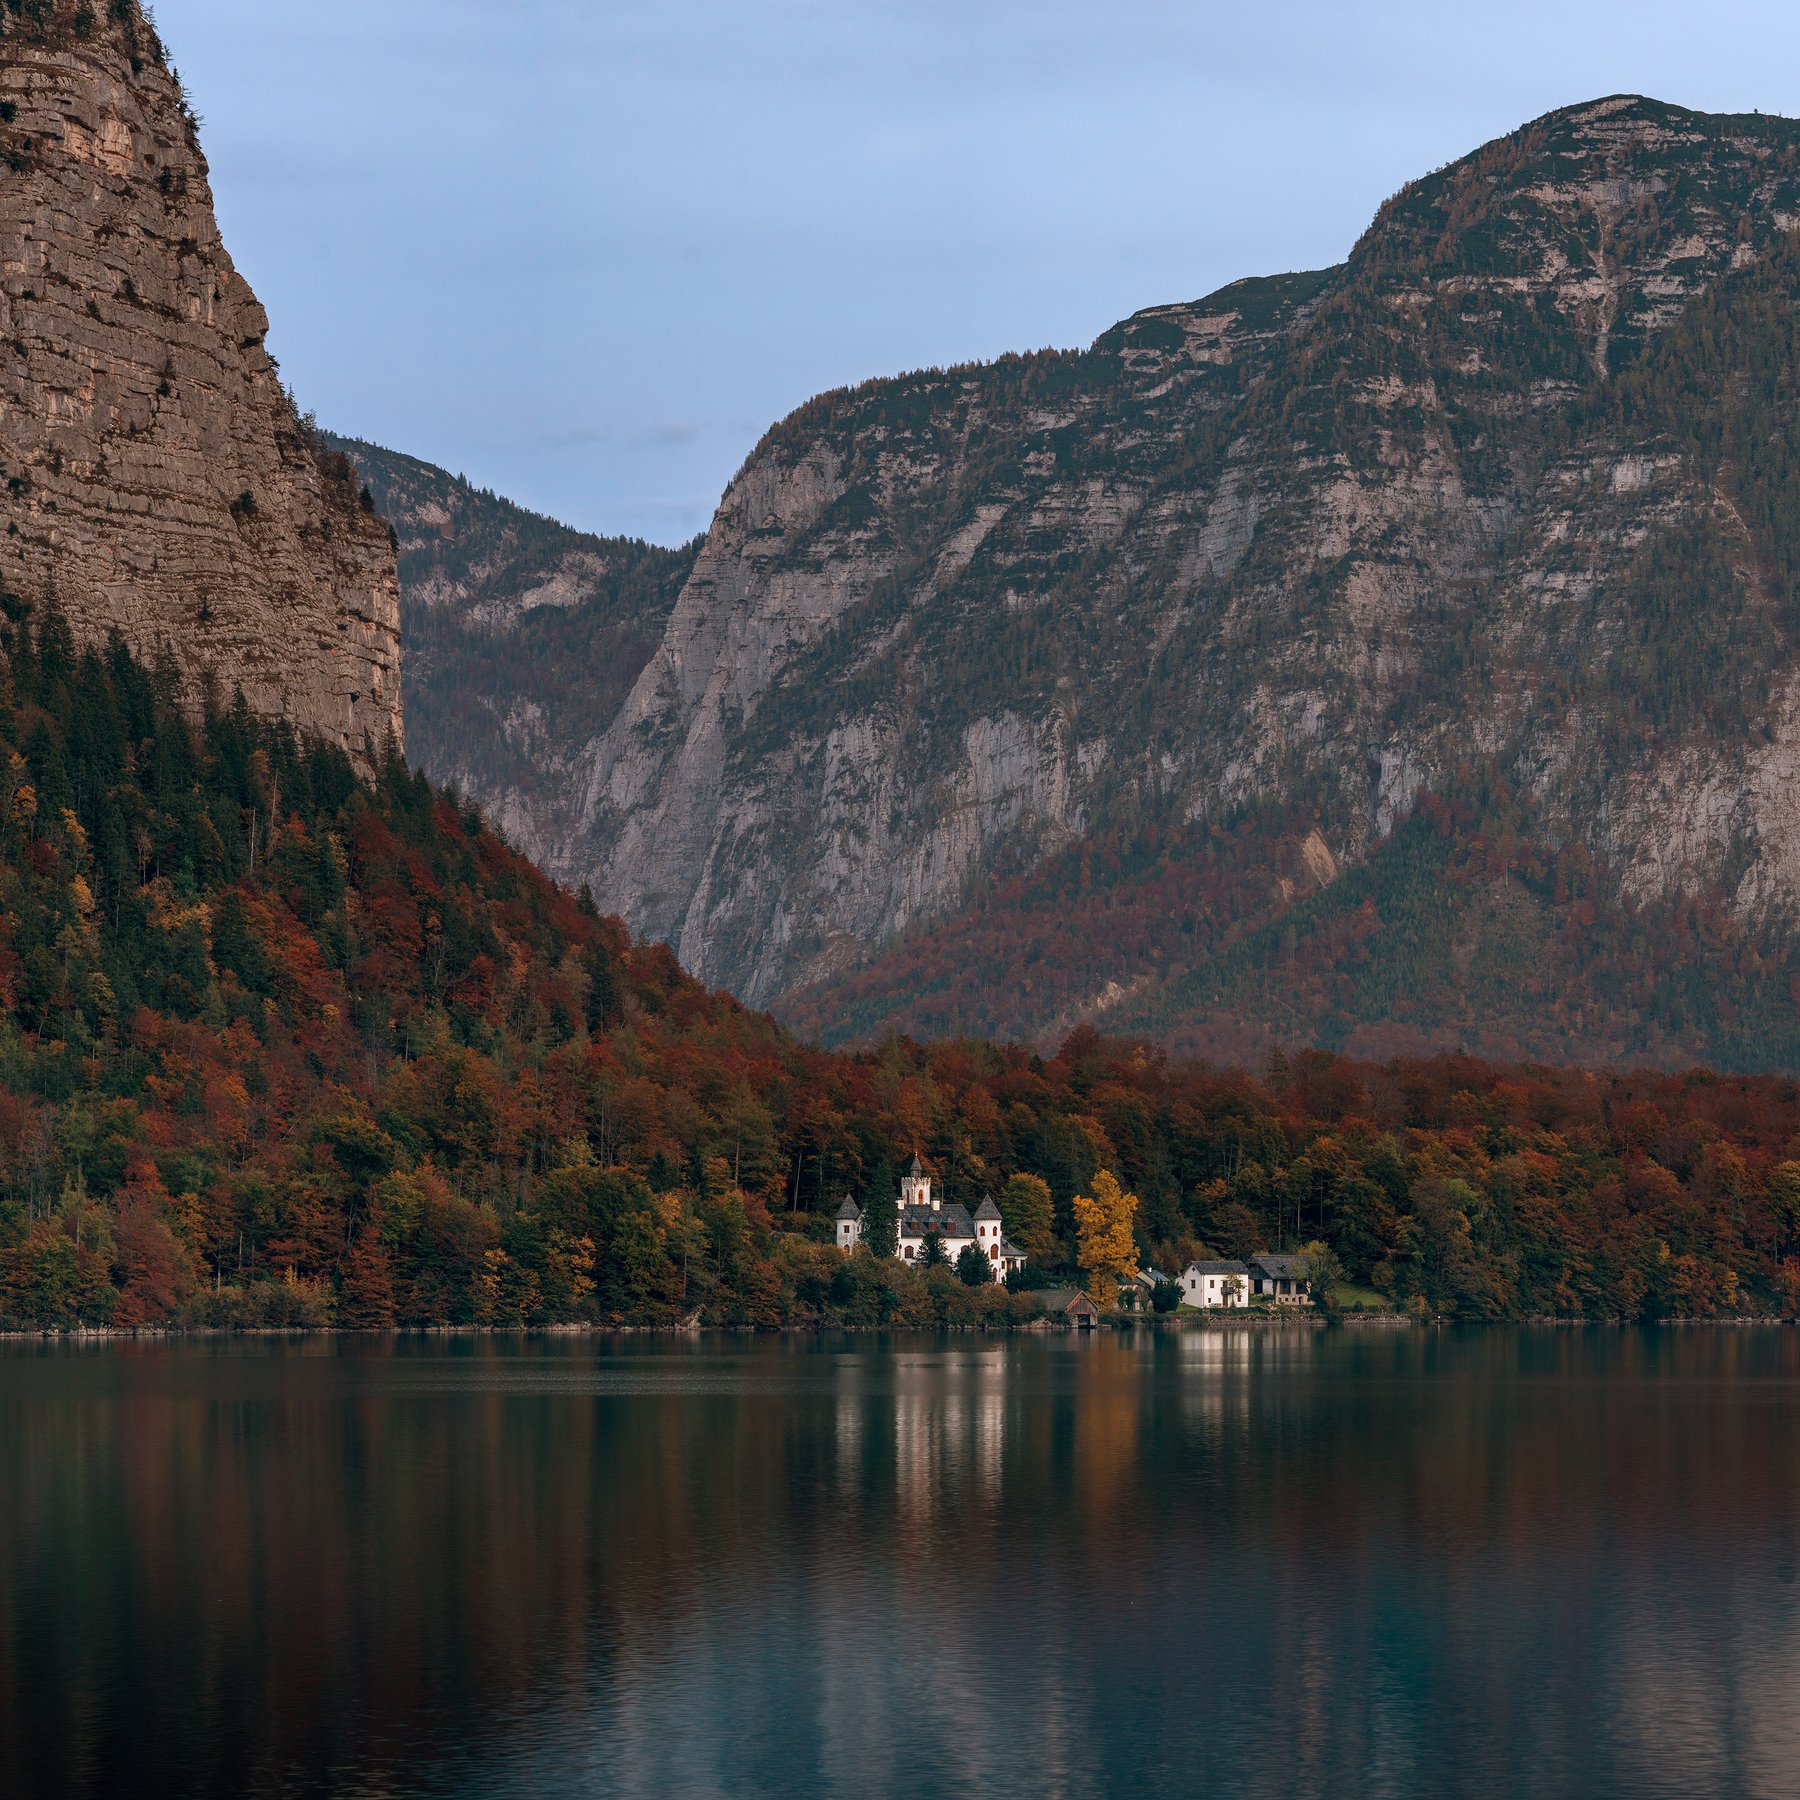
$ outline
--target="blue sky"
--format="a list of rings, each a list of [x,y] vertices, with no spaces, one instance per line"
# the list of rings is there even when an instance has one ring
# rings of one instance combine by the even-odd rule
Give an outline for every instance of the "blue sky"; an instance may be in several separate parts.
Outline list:
[[[1138,307],[1197,296],[1238,277],[1339,261],[1383,198],[1406,181],[1555,106],[1626,90],[1712,110],[1800,112],[1800,10],[1787,3],[1515,0],[1510,6],[1351,0],[1178,5],[1112,0],[159,0],[158,22],[200,110],[226,241],[273,316],[273,346],[300,398],[324,423],[416,453],[580,526],[675,542],[704,527],[723,487],[768,424],[821,389],[907,368],[1088,341]]]

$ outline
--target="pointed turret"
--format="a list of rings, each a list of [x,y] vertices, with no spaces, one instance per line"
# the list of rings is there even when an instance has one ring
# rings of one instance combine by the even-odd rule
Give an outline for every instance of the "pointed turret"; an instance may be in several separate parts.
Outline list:
[[[861,1237],[863,1210],[850,1196],[846,1195],[836,1213],[836,1241],[839,1248],[847,1251],[855,1248]]]

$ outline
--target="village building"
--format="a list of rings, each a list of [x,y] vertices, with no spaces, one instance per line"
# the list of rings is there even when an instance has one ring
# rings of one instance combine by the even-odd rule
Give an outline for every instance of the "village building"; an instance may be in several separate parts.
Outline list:
[[[1061,1319],[1083,1331],[1097,1328],[1100,1318],[1099,1308],[1084,1290],[1077,1288],[1061,1288],[1041,1291],[1037,1296],[1047,1318]]]
[[[993,1281],[1000,1282],[1025,1265],[1026,1253],[1005,1237],[1001,1212],[991,1197],[984,1199],[972,1215],[965,1206],[943,1202],[917,1155],[900,1185],[896,1254],[900,1260],[915,1263],[925,1255],[927,1242],[937,1240],[946,1261],[953,1265],[964,1250],[974,1245],[989,1264]],[[836,1216],[837,1246],[850,1252],[862,1241],[863,1209],[846,1196]]]
[[[1260,1303],[1281,1306],[1306,1306],[1312,1301],[1311,1272],[1305,1259],[1299,1255],[1264,1253],[1250,1258],[1250,1278],[1253,1297]]]
[[[1181,1278],[1184,1304],[1199,1308],[1244,1308],[1250,1304],[1251,1270],[1244,1262],[1225,1260],[1191,1261]]]
[[[1156,1294],[1160,1288],[1177,1286],[1171,1278],[1154,1269],[1142,1268],[1120,1285],[1118,1299],[1120,1309],[1126,1311],[1148,1312],[1154,1310]]]

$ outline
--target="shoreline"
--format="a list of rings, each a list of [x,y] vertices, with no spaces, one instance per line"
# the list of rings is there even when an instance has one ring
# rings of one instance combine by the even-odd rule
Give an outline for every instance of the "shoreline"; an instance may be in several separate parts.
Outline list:
[[[920,1326],[821,1325],[750,1326],[571,1323],[522,1326],[440,1325],[363,1328],[334,1326],[206,1327],[45,1327],[0,1329],[0,1344],[51,1343],[111,1344],[213,1340],[402,1339],[464,1339],[785,1338],[939,1336],[995,1338],[1056,1335],[1078,1338],[1110,1333],[1232,1331],[1272,1332],[1431,1328],[1623,1330],[1789,1328],[1797,1323],[1791,1318],[1742,1316],[1635,1321],[1571,1317],[1465,1320],[1383,1313],[1346,1316],[1155,1317],[1110,1319],[1087,1331],[1061,1321],[1035,1320],[1004,1326],[964,1325]]]

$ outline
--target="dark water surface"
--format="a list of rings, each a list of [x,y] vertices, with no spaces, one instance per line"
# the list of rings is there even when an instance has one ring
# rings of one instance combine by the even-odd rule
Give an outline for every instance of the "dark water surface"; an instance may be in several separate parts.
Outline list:
[[[1796,1795],[1800,1778],[1800,1337],[1789,1331],[1237,1331],[1087,1340],[830,1342],[330,1341],[0,1348],[0,1794],[266,1795]]]

